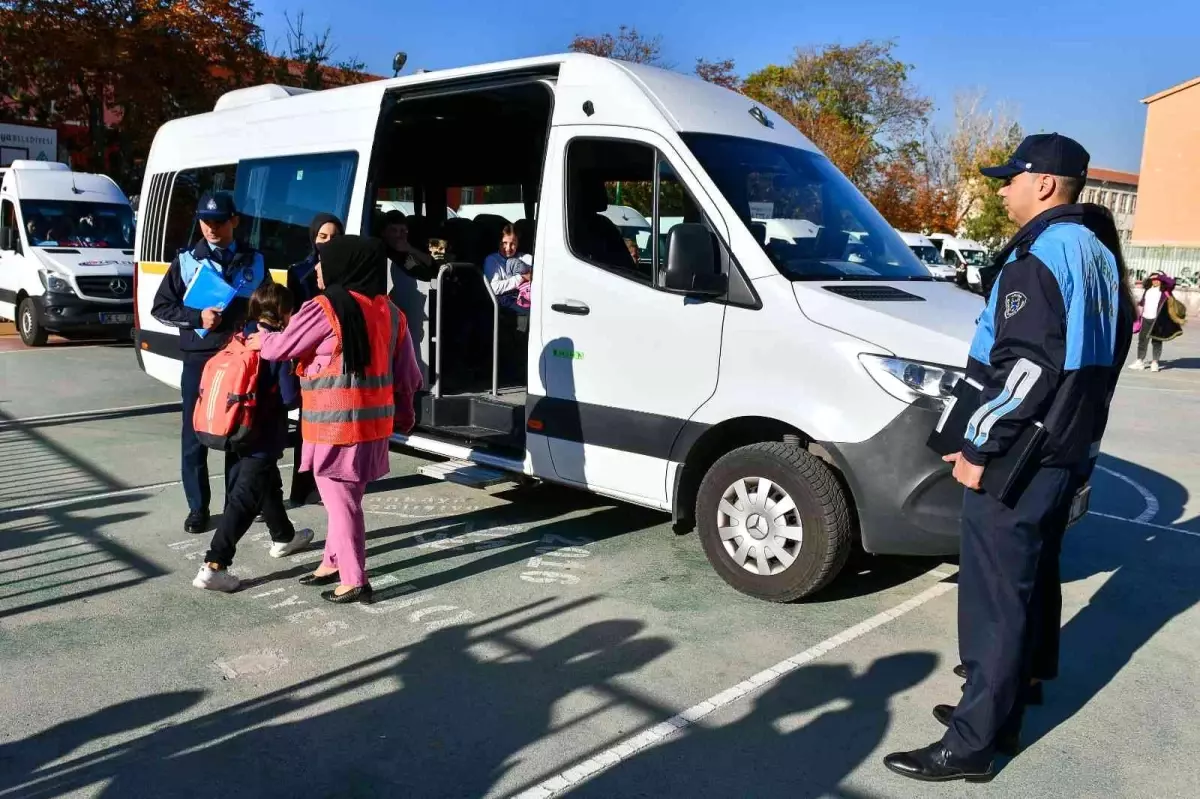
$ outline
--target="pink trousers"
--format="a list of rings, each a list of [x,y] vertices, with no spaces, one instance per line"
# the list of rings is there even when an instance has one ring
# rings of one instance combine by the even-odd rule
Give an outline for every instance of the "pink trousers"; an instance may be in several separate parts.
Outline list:
[[[367,583],[365,571],[365,521],[362,508],[362,501],[366,486],[366,482],[350,482],[317,476],[316,481],[318,491],[328,515],[328,524],[322,569],[338,569],[340,584],[347,586],[361,586]]]

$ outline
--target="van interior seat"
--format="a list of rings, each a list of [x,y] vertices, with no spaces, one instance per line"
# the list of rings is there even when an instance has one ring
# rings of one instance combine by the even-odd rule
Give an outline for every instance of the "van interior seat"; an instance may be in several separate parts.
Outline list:
[[[480,240],[480,245],[486,247],[486,255],[498,250],[504,228],[509,224],[508,220],[499,215],[483,213],[476,216],[474,220]]]
[[[603,182],[582,177],[571,192],[570,243],[577,253],[587,259],[598,263],[632,269],[639,268],[630,254],[620,230],[604,213],[608,206],[607,194]]]
[[[535,222],[527,219],[521,219],[514,223],[514,230],[518,236],[519,248],[521,252],[534,255],[535,251]]]

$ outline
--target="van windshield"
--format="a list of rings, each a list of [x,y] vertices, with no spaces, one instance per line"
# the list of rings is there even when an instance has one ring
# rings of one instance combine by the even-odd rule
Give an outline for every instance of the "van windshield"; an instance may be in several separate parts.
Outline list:
[[[923,262],[930,265],[946,265],[937,248],[931,245],[912,245],[911,249],[916,256]]]
[[[134,241],[134,221],[132,208],[126,204],[100,203],[76,201],[26,199],[21,201],[21,211],[30,245],[38,247],[55,247],[132,249]]]
[[[969,249],[961,249],[960,252],[965,262],[972,266],[987,266],[989,263],[988,255],[983,250]]]
[[[750,230],[764,252],[781,273],[794,280],[933,280],[930,274],[878,212],[822,154],[765,142],[711,134],[683,133],[682,138]]]

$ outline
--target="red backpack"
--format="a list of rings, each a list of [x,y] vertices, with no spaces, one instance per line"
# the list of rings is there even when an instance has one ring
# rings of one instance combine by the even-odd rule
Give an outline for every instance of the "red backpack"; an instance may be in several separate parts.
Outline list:
[[[228,343],[205,364],[201,379],[199,396],[193,415],[193,427],[200,442],[209,448],[225,451],[237,451],[252,435],[261,358],[259,352],[248,349],[245,345],[246,338],[241,334],[232,336]]]

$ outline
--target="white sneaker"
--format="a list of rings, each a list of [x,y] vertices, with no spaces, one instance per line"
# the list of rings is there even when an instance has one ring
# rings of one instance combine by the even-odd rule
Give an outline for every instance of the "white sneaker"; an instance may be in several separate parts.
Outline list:
[[[240,580],[226,570],[214,570],[205,563],[200,569],[192,583],[194,587],[203,589],[228,593],[236,591],[240,586]]]
[[[1153,361],[1150,365],[1149,370],[1152,372],[1160,372],[1160,367],[1159,362]]]
[[[1132,370],[1143,370],[1145,367],[1144,363],[1140,358],[1131,363],[1128,368]]]
[[[314,537],[314,533],[311,529],[307,529],[297,530],[293,538],[290,542],[282,543],[272,543],[268,553],[271,558],[282,558],[305,549],[311,544]]]

